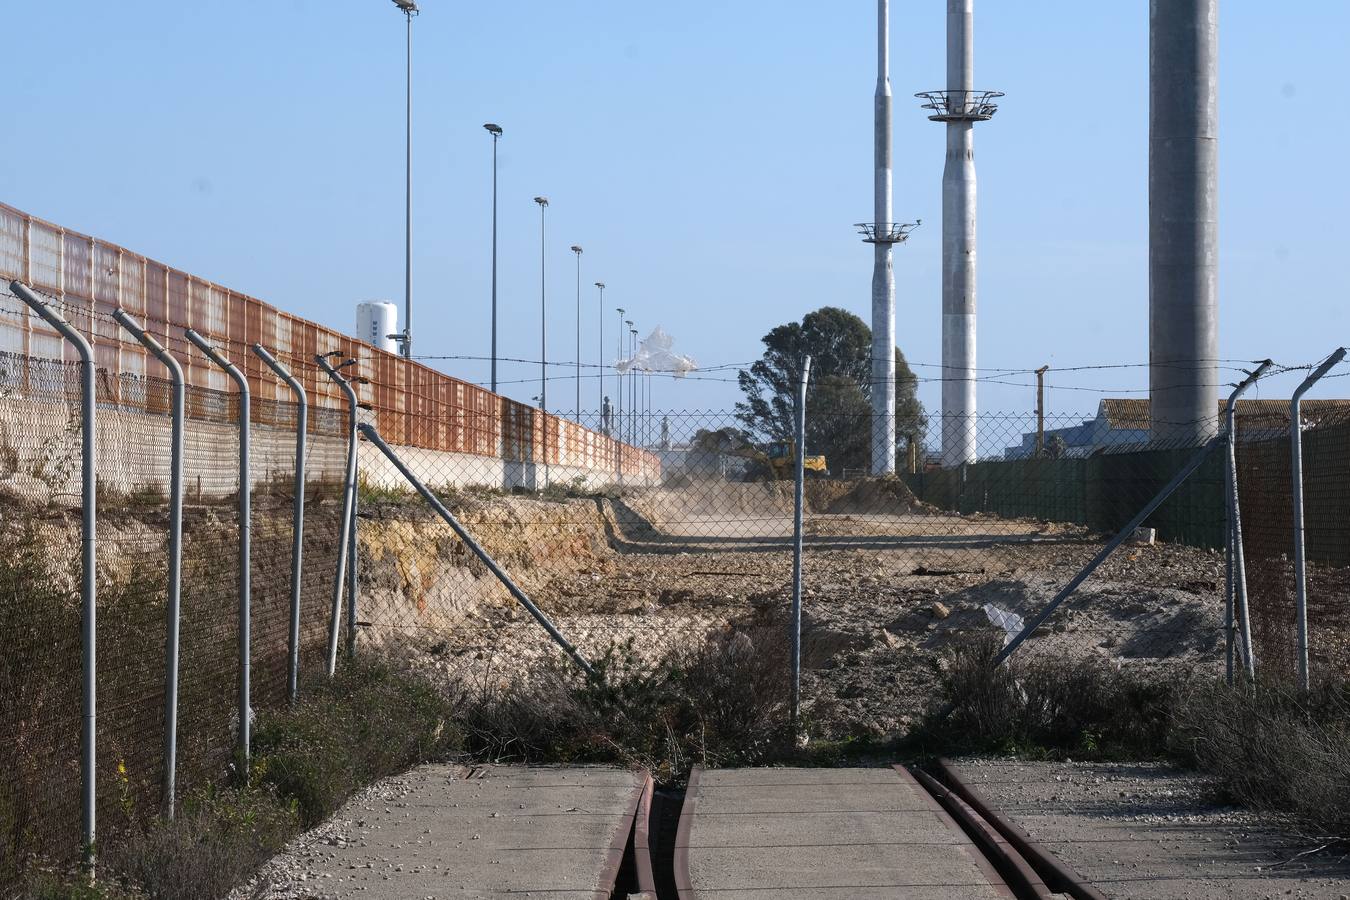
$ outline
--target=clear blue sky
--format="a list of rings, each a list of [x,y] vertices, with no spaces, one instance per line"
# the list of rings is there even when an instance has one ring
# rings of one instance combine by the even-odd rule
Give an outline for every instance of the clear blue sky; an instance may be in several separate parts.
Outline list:
[[[501,123],[501,354],[538,358],[538,214],[531,197],[549,194],[550,358],[574,359],[574,242],[585,246],[583,361],[597,361],[595,280],[608,282],[607,307],[626,306],[643,332],[660,323],[704,366],[755,359],[762,333],[825,303],[869,315],[871,257],[850,226],[870,216],[875,5],[871,2],[571,3],[474,3],[427,0],[415,26],[415,350],[481,357],[488,349],[490,141],[481,123]],[[65,226],[95,234],[335,327],[351,330],[358,299],[402,299],[403,18],[388,0],[207,0],[192,2],[8,3],[0,199]],[[1070,366],[1147,361],[1147,2],[977,2],[977,87],[1007,91],[1002,112],[976,133],[980,191],[980,366]],[[1285,9],[1246,0],[1221,4],[1221,355],[1307,362],[1348,341],[1345,246],[1350,125],[1343,111],[1350,2],[1310,0]],[[896,259],[901,346],[914,363],[938,364],[942,127],[927,121],[909,94],[943,86],[944,1],[895,0],[892,29],[897,217],[925,221]],[[1051,410],[1091,411],[1099,395],[1070,388],[1143,389],[1146,373],[1051,374]],[[727,410],[738,396],[733,382],[697,381],[657,387],[658,407]],[[1030,388],[985,385],[982,410],[1027,411]],[[486,380],[486,364],[448,361],[441,368],[474,381]],[[534,377],[537,367],[506,365],[503,380]],[[1263,396],[1286,396],[1296,378],[1287,375]],[[506,392],[527,400],[538,384],[509,384]],[[552,382],[554,397],[571,397],[570,382]]]

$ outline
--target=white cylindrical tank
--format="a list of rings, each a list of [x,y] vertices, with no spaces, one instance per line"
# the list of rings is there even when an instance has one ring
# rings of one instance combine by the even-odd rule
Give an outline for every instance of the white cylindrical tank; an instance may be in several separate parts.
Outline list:
[[[397,352],[397,343],[393,336],[397,331],[397,323],[398,313],[396,304],[386,301],[364,301],[357,304],[357,313],[356,336],[376,347],[391,352]]]

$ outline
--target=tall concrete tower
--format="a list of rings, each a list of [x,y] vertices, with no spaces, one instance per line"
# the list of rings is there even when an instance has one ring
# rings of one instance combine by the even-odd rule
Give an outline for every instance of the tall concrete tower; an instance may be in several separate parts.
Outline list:
[[[1217,433],[1218,346],[1217,331],[1217,0],[1150,0],[1149,273],[1151,429],[1154,440],[1202,442]]]
[[[889,78],[889,0],[878,0],[878,73],[874,103],[875,142],[874,151],[874,222],[857,224],[865,242],[874,244],[874,269],[872,286],[871,419],[871,475],[895,474],[896,469],[896,438],[895,287],[892,257],[894,245],[904,242],[917,223],[905,224],[892,222],[892,96]]]
[[[976,375],[976,184],[973,143],[973,123],[993,118],[1001,92],[973,90],[973,0],[947,0],[947,90],[918,93],[931,120],[947,124],[947,147],[943,183],[942,268],[942,463],[949,466],[975,461],[978,449]]]

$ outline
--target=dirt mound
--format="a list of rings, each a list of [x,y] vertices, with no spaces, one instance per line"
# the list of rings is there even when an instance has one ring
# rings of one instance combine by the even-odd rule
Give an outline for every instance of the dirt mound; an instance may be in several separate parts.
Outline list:
[[[900,513],[917,511],[925,508],[904,482],[897,478],[869,478],[856,481],[833,483],[848,486],[848,490],[836,497],[813,504],[817,510],[832,513]]]
[[[625,496],[623,502],[651,522],[657,524],[684,516],[790,516],[793,509],[793,482],[786,480],[767,482],[731,482],[716,480],[702,480],[683,485],[636,491]],[[897,478],[871,478],[859,480],[809,479],[803,488],[807,512],[826,513],[868,513],[909,512],[923,507],[906,485]]]
[[[691,482],[688,486],[639,490],[625,495],[622,502],[654,523],[690,515],[699,516],[790,515],[793,507],[793,483],[784,481],[751,483],[707,480]]]

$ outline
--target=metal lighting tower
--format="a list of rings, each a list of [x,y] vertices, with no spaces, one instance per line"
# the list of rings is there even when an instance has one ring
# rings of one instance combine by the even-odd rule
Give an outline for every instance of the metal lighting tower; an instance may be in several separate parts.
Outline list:
[[[605,374],[603,362],[604,348],[603,322],[604,316],[603,297],[605,286],[604,282],[594,282],[599,291],[599,321],[598,338],[600,351],[596,361],[600,364],[599,375],[599,392],[600,404],[599,408],[601,416],[600,422],[603,428],[603,416],[605,392]]]
[[[1218,0],[1154,0],[1150,3],[1149,206],[1150,409],[1152,439],[1200,444],[1218,432],[1217,250],[1217,110]]]
[[[411,358],[411,301],[412,289],[411,268],[412,256],[411,252],[412,224],[411,207],[412,185],[411,169],[412,159],[411,147],[412,125],[412,18],[420,13],[415,0],[393,0],[394,4],[405,14],[407,22],[406,83],[406,165],[405,204],[405,307],[404,326],[400,340],[402,353],[405,358]]]
[[[947,152],[943,178],[942,281],[942,463],[949,466],[975,461],[978,450],[976,381],[976,182],[973,145],[973,123],[990,119],[997,110],[996,100],[1004,95],[995,91],[976,91],[973,87],[973,0],[948,0],[947,27],[947,90],[917,93],[932,120],[947,125]]]
[[[491,336],[491,390],[495,395],[498,386],[497,369],[497,250],[498,224],[497,208],[498,200],[498,185],[497,142],[503,132],[501,127],[493,123],[488,123],[483,126],[492,136],[493,146],[493,193],[492,216],[492,273]]]
[[[895,288],[892,257],[894,245],[904,242],[917,223],[901,224],[892,221],[892,164],[891,89],[889,79],[889,0],[878,0],[878,75],[874,99],[875,127],[874,163],[874,222],[856,225],[865,241],[874,245],[874,268],[872,290],[872,334],[870,395],[872,404],[871,474],[876,475],[894,474],[896,468],[895,305]]]
[[[547,382],[546,301],[546,286],[545,275],[546,271],[545,216],[545,211],[549,204],[548,198],[544,196],[536,196],[533,201],[540,206],[541,218],[541,338],[541,391],[539,397],[540,409],[547,412],[546,393]]]
[[[576,337],[575,378],[576,384],[575,419],[579,425],[581,421],[581,371],[580,354],[581,332],[581,257],[584,249],[579,245],[572,245],[570,249],[576,255]]]

